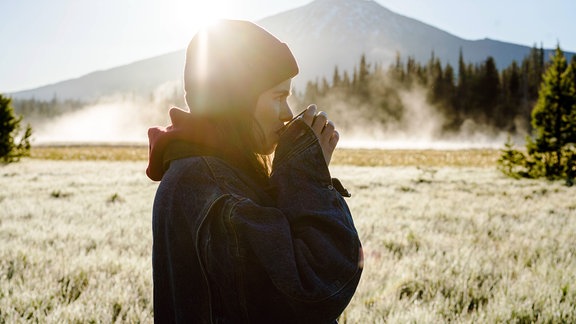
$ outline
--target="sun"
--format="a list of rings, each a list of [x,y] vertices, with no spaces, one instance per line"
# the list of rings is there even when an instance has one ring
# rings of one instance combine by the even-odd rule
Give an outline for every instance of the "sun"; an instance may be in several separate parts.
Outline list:
[[[217,2],[211,1],[202,1],[201,3],[197,4],[195,9],[196,11],[195,20],[200,27],[205,27],[213,24],[224,17],[222,10],[218,9]]]
[[[205,0],[201,1],[197,0],[192,1],[188,0],[178,0],[177,7],[181,10],[178,14],[183,26],[190,27],[197,29],[217,23],[219,20],[229,18],[234,18],[238,15],[237,1],[231,0]]]

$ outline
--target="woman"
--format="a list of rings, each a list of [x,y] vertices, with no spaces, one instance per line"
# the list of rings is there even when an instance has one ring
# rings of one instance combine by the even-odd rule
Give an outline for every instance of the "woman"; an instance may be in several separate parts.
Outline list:
[[[200,32],[192,40],[187,50],[184,83],[189,112],[174,107],[170,111],[172,126],[149,129],[150,156],[147,174],[152,180],[161,180],[153,206],[153,253],[154,313],[156,322],[209,323],[334,323],[350,300],[357,286],[362,270],[361,245],[348,208],[337,188],[340,183],[330,178],[328,166],[339,137],[333,123],[312,104],[302,116],[285,126],[294,117],[287,103],[292,79],[298,72],[296,61],[287,46],[263,29],[250,22],[225,20]],[[274,153],[273,163],[268,162],[270,153]]]

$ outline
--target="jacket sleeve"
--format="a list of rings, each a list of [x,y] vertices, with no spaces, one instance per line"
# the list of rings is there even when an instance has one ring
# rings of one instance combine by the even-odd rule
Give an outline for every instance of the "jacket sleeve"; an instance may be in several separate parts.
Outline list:
[[[316,309],[338,316],[348,304],[357,286],[362,270],[361,244],[347,205],[339,192],[335,190],[318,141],[311,129],[301,121],[293,124],[281,139],[276,152],[271,179],[272,190],[276,200],[276,207],[265,207],[259,206],[249,199],[238,199],[229,212],[231,223],[237,234],[239,240],[247,243],[275,285],[288,299],[294,308],[310,309],[311,305]]]

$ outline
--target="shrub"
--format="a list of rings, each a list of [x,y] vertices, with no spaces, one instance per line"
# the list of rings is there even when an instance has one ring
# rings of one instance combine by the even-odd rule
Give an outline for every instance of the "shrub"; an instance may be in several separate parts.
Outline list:
[[[3,96],[0,93],[0,161],[4,163],[18,162],[21,157],[29,155],[30,147],[30,138],[32,134],[32,130],[30,125],[26,126],[22,135],[20,124],[22,120],[22,116],[16,117],[11,106],[11,99]],[[19,140],[16,139],[20,136]]]

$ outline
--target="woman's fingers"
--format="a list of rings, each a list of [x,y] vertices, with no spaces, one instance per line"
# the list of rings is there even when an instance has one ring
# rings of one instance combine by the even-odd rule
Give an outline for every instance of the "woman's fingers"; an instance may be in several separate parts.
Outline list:
[[[330,140],[329,142],[333,150],[337,145],[337,144],[339,141],[339,136],[340,138],[339,132],[335,130],[330,138]]]
[[[312,123],[311,127],[316,135],[320,138],[321,135],[328,121],[327,114],[322,111],[317,114],[316,115]]]
[[[333,122],[331,121],[327,121],[321,132],[318,137],[319,137],[319,140],[323,145],[324,143],[329,144],[330,141],[335,131],[335,126]]]
[[[333,122],[329,120],[326,113],[322,111],[317,113],[317,106],[313,104],[307,107],[307,109],[301,117],[304,122],[309,125],[318,138],[327,165],[329,165],[333,153],[339,140],[339,133],[335,130],[335,126]]]
[[[314,120],[314,118],[316,114],[317,109],[316,105],[309,105],[307,109],[304,114],[303,113],[302,119],[307,125],[311,126]]]
[[[339,140],[339,133],[335,129],[334,123],[332,121],[328,121],[322,132],[319,137],[319,141],[322,148],[324,157],[327,165],[329,165],[331,160],[332,155],[334,151]]]

